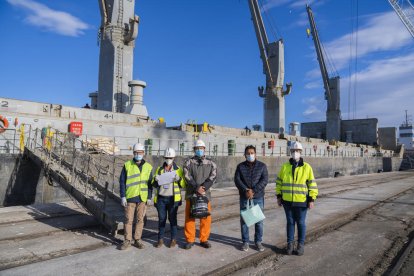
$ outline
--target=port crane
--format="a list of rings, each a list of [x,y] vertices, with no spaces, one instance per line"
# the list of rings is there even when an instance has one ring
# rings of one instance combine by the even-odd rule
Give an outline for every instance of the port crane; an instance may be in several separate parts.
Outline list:
[[[257,0],[248,0],[252,19],[260,52],[260,56],[263,63],[263,72],[266,77],[266,88],[260,87],[258,88],[260,97],[264,98],[264,131],[268,132],[283,133],[285,128],[285,101],[284,97],[291,92],[292,83],[286,84],[286,90],[283,90],[284,80],[284,44],[282,39],[273,42],[269,42],[258,2]]]
[[[323,82],[324,86],[325,94],[325,99],[327,100],[326,123],[326,140],[330,141],[332,140],[339,141],[341,137],[341,122],[340,99],[340,76],[335,76],[331,77],[329,76],[323,52],[322,44],[321,44],[313,13],[309,5],[306,6],[306,7],[310,25],[310,32],[312,35]]]
[[[388,0],[388,1],[395,11],[400,19],[407,29],[413,38],[414,38],[414,5],[412,1],[413,0]]]

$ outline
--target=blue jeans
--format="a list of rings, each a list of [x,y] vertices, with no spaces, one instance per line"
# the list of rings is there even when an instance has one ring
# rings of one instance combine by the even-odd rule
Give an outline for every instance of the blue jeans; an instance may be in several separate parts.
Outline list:
[[[242,242],[247,244],[250,240],[249,239],[249,228],[245,223],[242,217],[240,215],[241,230]],[[263,220],[255,224],[255,235],[254,239],[255,243],[257,243],[262,242],[263,232]],[[240,211],[247,209],[249,199],[240,198]],[[255,199],[253,199],[254,206],[255,205],[259,205],[263,212],[264,206],[264,197],[261,198]]]
[[[158,196],[156,205],[158,213],[159,224],[158,225],[159,230],[158,235],[158,239],[160,240],[164,238],[165,229],[167,217],[167,214],[170,223],[171,233],[171,239],[176,239],[177,231],[177,219],[178,203],[174,203],[174,196],[162,197],[164,196]]]
[[[303,245],[305,241],[306,231],[306,223],[305,223],[307,211],[307,207],[292,207],[287,205],[283,205],[285,211],[287,223],[286,227],[287,235],[287,242],[291,244],[294,240],[295,229],[295,225],[297,225],[298,231],[298,243],[302,244]]]

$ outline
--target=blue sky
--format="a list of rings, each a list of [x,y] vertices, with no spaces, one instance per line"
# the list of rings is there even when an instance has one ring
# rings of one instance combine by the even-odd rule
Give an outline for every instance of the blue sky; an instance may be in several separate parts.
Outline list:
[[[257,86],[265,84],[261,61],[248,7],[247,0],[136,0],[136,13],[141,18],[134,59],[134,79],[146,80],[147,84],[144,94],[144,101],[152,118],[164,117],[170,126],[192,119],[201,122],[233,127],[241,127],[262,124],[263,101],[258,95]],[[304,122],[324,120],[326,105],[323,95],[323,88],[312,40],[305,34],[308,26],[305,3],[311,4],[323,43],[341,77],[341,103],[343,119],[353,118],[355,109],[355,118],[378,117],[380,126],[398,126],[403,120],[404,110],[408,109],[410,114],[414,114],[414,41],[386,0],[324,0],[320,1],[263,0],[263,9],[275,22],[285,42],[285,82],[293,82],[293,93],[286,97],[286,122]],[[100,20],[98,0],[2,0],[0,4],[1,52],[0,96],[75,106],[81,106],[90,101],[87,94],[97,90],[99,48],[96,43]],[[357,71],[350,53],[355,54],[355,38],[352,34],[352,25],[358,23],[358,48]],[[353,93],[356,86],[356,104],[351,100],[351,115],[348,114],[348,91]],[[270,39],[275,40],[271,27],[267,26]],[[356,5],[357,1],[359,17],[356,21]]]

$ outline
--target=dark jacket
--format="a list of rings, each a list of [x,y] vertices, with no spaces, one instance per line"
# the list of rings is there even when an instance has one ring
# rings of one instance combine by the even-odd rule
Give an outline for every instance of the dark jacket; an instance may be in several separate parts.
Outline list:
[[[119,177],[120,191],[120,196],[121,198],[126,196],[126,182],[127,176],[125,166],[124,166],[121,172],[120,179]],[[153,187],[151,182],[152,182],[153,175],[151,171],[150,177],[148,181],[148,199],[151,199],[152,197]],[[141,201],[140,196],[138,196],[133,198],[127,199],[127,202],[136,203],[140,203]],[[138,166],[138,167],[141,172],[143,164],[147,161],[143,160],[142,160]]]
[[[260,198],[264,197],[265,192],[265,188],[268,183],[268,173],[266,164],[257,160],[252,163],[247,161],[243,162],[238,165],[236,170],[234,179],[236,187],[239,189],[240,198],[247,199],[245,194],[248,189],[252,189],[254,193],[254,198]]]

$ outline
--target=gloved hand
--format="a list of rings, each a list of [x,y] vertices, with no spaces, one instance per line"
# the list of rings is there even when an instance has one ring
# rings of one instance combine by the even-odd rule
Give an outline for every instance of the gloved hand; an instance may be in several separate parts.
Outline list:
[[[159,179],[159,175],[156,175],[155,177],[155,181],[157,181],[158,183]]]
[[[121,200],[121,204],[123,207],[127,207],[127,202],[126,197],[122,197]]]
[[[146,203],[148,206],[152,206],[153,204],[152,200],[150,199],[148,199]]]
[[[181,177],[177,174],[176,173],[174,180],[174,182],[179,182],[181,179]]]

